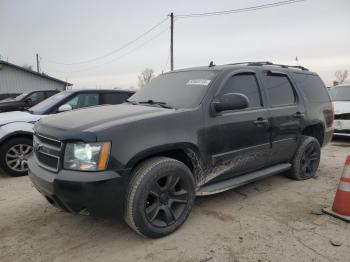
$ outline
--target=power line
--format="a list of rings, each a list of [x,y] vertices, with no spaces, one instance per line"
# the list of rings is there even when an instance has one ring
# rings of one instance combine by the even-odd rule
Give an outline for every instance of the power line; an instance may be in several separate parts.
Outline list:
[[[54,71],[59,72],[65,74],[80,72],[81,72],[97,68],[116,61],[128,55],[133,53],[144,46],[156,39],[169,30],[169,28],[168,27],[161,31],[153,37],[132,49],[128,52],[121,55],[107,62],[100,64],[95,65],[90,67],[81,69],[79,70],[63,71],[54,70]]]
[[[50,63],[68,66],[90,63],[95,61],[100,60],[104,58],[114,54],[126,48],[140,39],[148,34],[161,25],[168,20],[168,17],[167,17],[161,21],[140,35],[134,39],[126,43],[118,48],[111,51],[103,55],[93,58],[81,61],[76,62],[66,63],[56,61],[44,58],[43,59]]]
[[[288,1],[281,1],[268,4],[259,5],[243,8],[227,10],[214,12],[199,13],[185,14],[176,15],[177,18],[196,18],[206,16],[226,15],[235,13],[248,12],[263,9],[272,8],[285,5],[294,4],[300,2],[307,1],[305,0],[290,0]]]

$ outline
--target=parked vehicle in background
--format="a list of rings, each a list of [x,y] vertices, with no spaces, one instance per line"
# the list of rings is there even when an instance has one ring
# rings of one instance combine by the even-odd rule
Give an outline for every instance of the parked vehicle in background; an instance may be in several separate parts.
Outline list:
[[[27,175],[27,157],[32,153],[33,126],[36,121],[47,115],[68,111],[81,108],[106,104],[118,104],[123,102],[134,93],[130,91],[116,90],[75,90],[63,91],[49,98],[25,111],[21,111],[9,112],[0,114],[0,165],[4,171],[13,176]]]
[[[57,93],[61,91],[53,90],[41,90],[39,91],[33,91],[28,93],[24,93],[19,95],[14,98],[8,98],[0,101],[0,113],[4,112],[15,111],[19,111],[27,109],[35,105]]]
[[[0,94],[0,103],[1,101],[2,100],[10,98],[14,98],[20,95],[22,93],[4,93]]]
[[[345,85],[340,85],[333,88],[329,91],[333,104],[335,113],[334,128],[335,130],[333,135],[350,136],[350,84],[343,84]]]
[[[330,98],[325,86],[318,75],[302,67],[292,67],[264,62],[217,66],[201,67],[174,71],[163,74],[152,80],[150,84],[128,99],[129,104],[86,109],[45,118],[35,124],[34,153],[28,162],[30,178],[35,186],[49,202],[69,212],[105,216],[124,216],[128,225],[141,235],[149,237],[161,237],[171,233],[180,227],[190,214],[196,195],[208,195],[218,193],[267,176],[285,172],[292,178],[298,180],[308,179],[314,176],[320,161],[320,147],[325,145],[331,140],[333,133],[333,113]]]

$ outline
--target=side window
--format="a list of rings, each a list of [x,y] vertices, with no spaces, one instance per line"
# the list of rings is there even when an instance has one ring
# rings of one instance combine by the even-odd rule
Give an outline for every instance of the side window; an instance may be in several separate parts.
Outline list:
[[[269,98],[270,104],[270,106],[277,106],[290,105],[295,104],[296,100],[294,91],[290,81],[289,81],[288,77],[284,75],[272,74],[266,74],[264,77],[264,81]]]
[[[223,95],[229,93],[239,93],[243,94],[247,96],[249,100],[249,108],[253,108],[262,107],[262,104],[260,92],[258,85],[257,80],[254,74],[250,73],[243,73],[245,74],[241,74],[235,75],[227,82],[222,90],[221,89],[220,95]]]
[[[72,109],[76,109],[86,107],[94,106],[99,105],[99,94],[89,93],[85,93],[87,94],[79,94],[74,97],[65,103],[66,104],[70,105],[72,108]]]
[[[318,76],[310,74],[298,73],[294,73],[294,78],[299,86],[305,94],[307,98],[310,102],[329,102],[330,100],[327,89],[322,81]]]
[[[59,92],[53,91],[46,91],[46,98],[48,98],[57,93]]]
[[[120,104],[124,102],[130,95],[125,93],[104,93],[102,96],[102,103],[105,104]]]
[[[26,99],[30,99],[32,103],[36,103],[41,101],[45,99],[45,97],[44,92],[36,92],[34,93],[33,93],[26,98]]]

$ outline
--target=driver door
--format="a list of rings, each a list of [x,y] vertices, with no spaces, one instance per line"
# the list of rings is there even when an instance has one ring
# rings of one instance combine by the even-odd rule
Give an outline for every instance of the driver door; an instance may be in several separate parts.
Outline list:
[[[217,95],[214,99],[228,93],[238,93],[246,95],[249,100],[248,108],[240,110],[225,111],[213,116],[208,116],[206,134],[206,140],[208,152],[211,156],[214,170],[218,170],[216,176],[217,179],[223,179],[259,169],[266,165],[271,148],[270,145],[270,130],[267,109],[265,108],[262,93],[257,78],[254,72],[240,72],[229,77]]]

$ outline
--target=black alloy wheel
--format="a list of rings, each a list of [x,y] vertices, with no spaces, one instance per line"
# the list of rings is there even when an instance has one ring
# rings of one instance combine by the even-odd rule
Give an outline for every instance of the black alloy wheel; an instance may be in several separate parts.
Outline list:
[[[319,164],[320,158],[320,149],[318,143],[314,142],[308,144],[301,159],[301,172],[302,172],[301,176],[304,177],[309,177],[313,176],[317,169]]]
[[[157,238],[169,235],[181,227],[191,212],[195,197],[195,189],[193,175],[190,169],[183,163],[175,159],[164,157],[156,157],[145,160],[141,163],[133,170],[131,179],[129,183],[125,206],[125,222],[140,235],[152,238]]]
[[[184,183],[179,175],[173,174],[168,174],[154,181],[148,193],[145,203],[145,213],[148,220],[153,226],[158,227],[165,227],[170,225],[176,222],[177,220],[185,210],[189,200],[189,191],[188,184]]]

